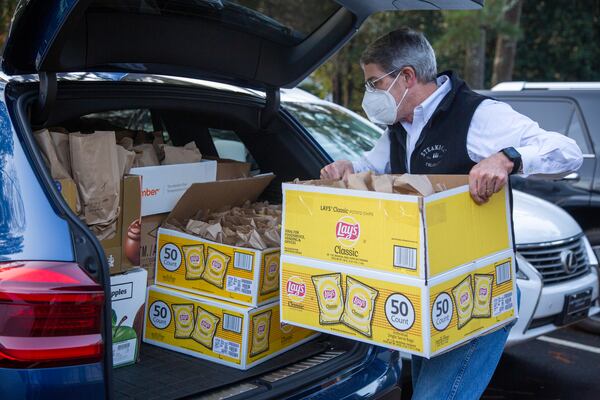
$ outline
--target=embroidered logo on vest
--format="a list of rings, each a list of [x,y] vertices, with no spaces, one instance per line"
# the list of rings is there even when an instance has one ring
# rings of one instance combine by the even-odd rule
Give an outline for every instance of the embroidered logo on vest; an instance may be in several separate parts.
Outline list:
[[[425,166],[429,168],[433,168],[439,165],[443,158],[447,152],[447,148],[443,145],[439,144],[437,145],[428,146],[428,147],[424,149],[419,153],[421,157],[425,159]]]

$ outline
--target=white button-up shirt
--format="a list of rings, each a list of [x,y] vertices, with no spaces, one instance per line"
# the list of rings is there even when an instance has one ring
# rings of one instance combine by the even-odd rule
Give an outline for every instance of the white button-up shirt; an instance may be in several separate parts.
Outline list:
[[[508,147],[513,147],[521,154],[523,175],[546,174],[551,175],[568,173],[579,169],[583,160],[582,152],[575,141],[559,133],[543,130],[536,122],[512,109],[508,104],[496,100],[486,99],[478,106],[473,115],[467,135],[467,152],[472,161],[476,163]],[[407,170],[410,174],[410,161],[412,153],[423,129],[442,100],[452,89],[450,78],[444,75],[437,78],[438,89],[415,108],[412,123],[404,121],[400,122],[407,133],[406,153]],[[371,170],[377,173],[391,173],[389,132],[387,129],[373,148],[360,159],[352,162],[355,172]]]

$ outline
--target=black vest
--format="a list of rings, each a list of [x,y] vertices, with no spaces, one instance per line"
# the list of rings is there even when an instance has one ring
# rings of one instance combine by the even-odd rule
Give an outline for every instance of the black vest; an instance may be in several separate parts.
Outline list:
[[[451,90],[442,100],[423,129],[412,153],[410,161],[410,173],[415,174],[467,174],[475,164],[470,158],[467,151],[467,135],[474,112],[481,102],[488,98],[473,91],[454,72],[445,72],[439,75],[445,75],[450,78],[452,86]],[[390,149],[390,165],[392,174],[401,174],[407,172],[406,164],[406,146],[407,132],[399,122],[389,127]]]
[[[474,112],[483,100],[488,99],[488,97],[475,93],[454,72],[445,72],[439,75],[448,75],[452,84],[452,89],[442,100],[423,129],[411,156],[410,163],[410,173],[415,174],[458,174],[467,175],[476,163],[471,160],[467,151],[467,135]],[[407,132],[399,122],[389,127],[391,174],[398,174],[406,173],[406,144]],[[513,210],[513,198],[509,180],[507,184],[511,214]],[[513,246],[515,246],[514,228],[512,232]],[[515,267],[518,272],[518,265],[515,259]]]

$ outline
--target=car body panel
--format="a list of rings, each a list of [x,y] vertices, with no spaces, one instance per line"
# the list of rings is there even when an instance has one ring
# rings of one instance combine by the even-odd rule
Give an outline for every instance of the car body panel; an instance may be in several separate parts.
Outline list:
[[[58,216],[52,207],[45,192],[39,182],[22,147],[21,142],[15,131],[5,102],[0,103],[0,185],[2,186],[0,204],[0,261],[21,260],[74,261],[74,256],[69,228],[67,222]],[[0,98],[5,100],[5,85],[0,83]]]
[[[534,315],[535,319],[559,314],[562,312],[566,295],[572,294],[581,291],[591,288],[593,290],[592,295],[592,299],[598,299],[598,274],[595,268],[591,268],[591,273],[575,279],[562,283],[547,285],[543,287],[539,302]]]
[[[513,213],[515,240],[517,245],[534,243],[551,242],[575,236],[581,234],[582,230],[574,219],[565,211],[559,207],[549,202],[539,198],[517,190],[513,190],[513,198],[514,202]]]
[[[352,399],[356,400],[377,399],[381,395],[394,388],[399,382],[401,375],[401,363],[396,352],[386,349],[373,346],[374,350],[369,359],[360,369],[356,369],[339,375],[331,376],[330,379],[320,383],[319,386],[309,388],[305,391],[296,396],[291,396],[291,399],[315,400],[320,399],[332,399],[347,400]]]
[[[14,369],[0,368],[0,392],[3,400],[44,399],[78,400],[83,399],[89,400],[106,399],[104,385],[103,366],[99,363],[85,365],[36,369]]]

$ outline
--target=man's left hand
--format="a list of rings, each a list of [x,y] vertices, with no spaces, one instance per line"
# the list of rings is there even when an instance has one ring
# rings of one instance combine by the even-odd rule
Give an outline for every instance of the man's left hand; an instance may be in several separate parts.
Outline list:
[[[478,204],[483,204],[487,202],[493,194],[499,192],[507,183],[509,175],[513,168],[513,163],[502,153],[497,153],[481,161],[472,168],[469,175],[469,186],[471,195],[474,201]]]

